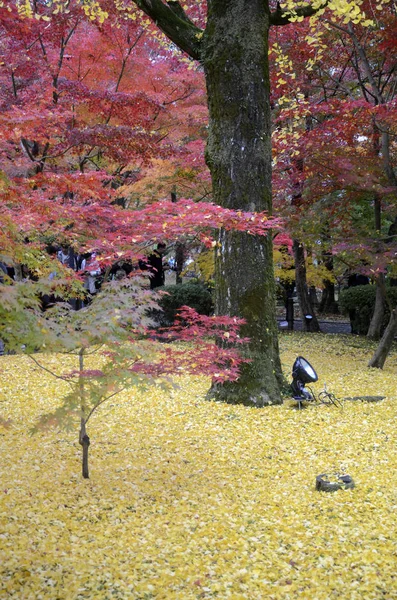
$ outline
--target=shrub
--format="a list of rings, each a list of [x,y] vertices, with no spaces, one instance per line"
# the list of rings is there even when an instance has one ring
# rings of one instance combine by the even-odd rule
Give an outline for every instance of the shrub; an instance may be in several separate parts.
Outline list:
[[[174,322],[177,312],[180,307],[185,305],[195,309],[200,314],[207,315],[211,315],[213,311],[213,301],[211,293],[206,285],[202,283],[194,281],[177,285],[170,285],[160,288],[159,291],[166,292],[160,299],[158,303],[162,309],[162,313],[156,313],[156,319],[161,326],[170,326]]]
[[[343,313],[349,315],[352,329],[352,333],[356,333],[360,335],[366,335],[368,331],[370,322],[375,308],[376,290],[376,285],[363,285],[347,288],[341,291],[339,300],[340,308]],[[397,287],[387,287],[388,296],[393,305],[397,305]],[[389,319],[390,314],[386,306],[383,328],[384,331]]]

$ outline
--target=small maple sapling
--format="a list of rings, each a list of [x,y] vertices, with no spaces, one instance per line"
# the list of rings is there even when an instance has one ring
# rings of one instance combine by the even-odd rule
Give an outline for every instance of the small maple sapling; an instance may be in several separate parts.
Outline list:
[[[1,336],[9,349],[20,352],[23,341],[23,352],[38,366],[67,386],[62,402],[56,410],[41,417],[36,430],[51,426],[73,428],[76,417],[80,419],[79,442],[82,446],[82,473],[84,478],[89,478],[88,459],[89,438],[86,424],[99,407],[112,397],[132,386],[171,385],[170,375],[190,374],[207,374],[216,381],[236,380],[242,360],[235,346],[246,342],[237,334],[242,321],[235,318],[202,317],[189,307],[183,308],[176,324],[167,331],[153,333],[148,312],[159,309],[155,296],[142,278],[132,277],[108,282],[87,307],[75,312],[67,302],[57,302],[43,313],[38,294],[51,291],[45,282],[22,282],[1,286]],[[56,353],[59,357],[59,369],[47,365],[46,355]],[[159,339],[178,341],[189,345],[161,344]],[[216,338],[223,340],[221,345],[215,343]],[[65,371],[65,361],[70,369]]]
[[[77,203],[76,196],[63,198],[62,203],[50,202],[36,189],[13,195],[10,183],[9,202],[0,208],[10,229],[2,232],[9,248],[3,257],[11,264],[23,257],[37,281],[5,282],[0,287],[0,335],[9,350],[20,351],[22,344],[25,353],[36,363],[69,386],[70,390],[64,397],[62,405],[53,413],[43,416],[39,426],[53,424],[70,426],[78,413],[80,418],[79,440],[83,448],[83,476],[88,478],[88,444],[87,423],[96,410],[113,395],[133,385],[157,384],[173,374],[189,373],[209,375],[216,383],[237,380],[242,360],[235,347],[247,340],[238,338],[238,330],[243,321],[234,317],[201,317],[187,307],[181,313],[182,323],[156,336],[150,335],[148,312],[158,308],[155,295],[136,276],[106,283],[90,304],[79,311],[74,311],[66,300],[84,294],[80,275],[69,270],[44,252],[41,241],[50,235],[73,244],[77,240],[86,247],[94,247],[99,251],[103,266],[125,258],[135,264],[143,255],[143,250],[162,235],[174,240],[179,234],[199,236],[209,247],[214,244],[210,234],[215,228],[248,231],[253,235],[264,235],[271,226],[277,226],[278,222],[263,215],[229,210],[206,203],[193,203],[187,200],[158,202],[140,210],[127,210],[111,203],[112,198]],[[76,364],[69,372],[57,372],[46,366],[43,354],[57,353],[74,357]],[[41,302],[43,294],[64,299],[43,312]],[[158,337],[186,342],[190,345],[182,349],[171,344],[160,344]],[[51,178],[46,178],[47,191],[51,185]],[[75,215],[71,208],[76,206],[81,210]],[[43,176],[35,180],[43,185]],[[217,345],[213,338],[223,341]]]
[[[213,337],[215,320],[202,323],[191,313],[183,313],[183,317],[200,335],[192,334],[188,350],[162,344],[148,336],[145,312],[155,306],[153,296],[134,279],[107,283],[90,305],[75,313],[66,301],[83,294],[82,277],[49,258],[44,249],[48,242],[67,245],[82,253],[96,250],[104,269],[122,259],[135,265],[148,249],[160,241],[172,242],[182,236],[195,237],[211,247],[215,243],[211,236],[214,229],[242,232],[253,238],[262,238],[279,223],[263,214],[226,209],[215,205],[184,200],[156,202],[139,210],[124,209],[117,204],[118,192],[112,184],[124,172],[134,173],[156,156],[167,156],[171,149],[161,142],[165,135],[165,102],[160,103],[156,94],[123,92],[121,87],[126,81],[131,89],[135,76],[129,61],[138,57],[140,80],[154,69],[150,42],[139,54],[140,25],[120,24],[120,34],[114,44],[106,29],[84,19],[82,3],[70,2],[71,12],[60,13],[53,4],[35,3],[36,16],[18,16],[18,2],[11,2],[11,12],[1,7],[4,46],[10,58],[18,56],[18,64],[11,61],[0,65],[0,76],[7,92],[0,113],[1,126],[0,151],[3,172],[0,183],[5,202],[0,205],[0,215],[4,227],[0,233],[2,257],[8,264],[27,266],[34,280],[1,284],[0,335],[9,349],[19,350],[24,344],[26,354],[46,368],[43,354],[56,352],[73,357],[76,363],[67,373],[50,371],[71,389],[59,411],[42,419],[41,425],[61,422],[67,424],[78,413],[80,417],[80,439],[82,443],[84,476],[88,475],[87,422],[105,400],[129,385],[157,382],[159,378],[184,371],[207,374],[217,383],[238,378],[238,366],[243,363],[234,350],[224,347],[228,340],[238,343],[232,329],[242,323],[235,317],[219,322],[222,345],[202,341],[204,330]],[[40,299],[45,294],[64,299],[42,313]],[[188,327],[172,332],[173,338],[186,339]],[[32,47],[37,51],[37,61],[29,60]],[[93,42],[89,54],[86,50],[87,38]],[[109,60],[100,62],[102,49]],[[171,103],[177,100],[170,92]]]

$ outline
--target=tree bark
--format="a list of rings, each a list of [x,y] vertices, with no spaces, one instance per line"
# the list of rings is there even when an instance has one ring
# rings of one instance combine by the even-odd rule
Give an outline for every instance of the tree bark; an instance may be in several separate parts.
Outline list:
[[[151,17],[166,35],[193,58],[200,60],[204,67],[208,95],[209,115],[209,132],[206,155],[212,178],[214,202],[224,207],[252,211],[271,211],[271,142],[268,53],[268,36],[271,17],[267,0],[208,0],[207,26],[203,33],[190,21],[176,1],[165,4],[160,0],[134,0],[135,4]],[[209,396],[228,402],[259,406],[281,402],[280,387],[284,384],[279,354],[275,302],[275,285],[273,271],[271,233],[266,237],[255,237],[248,234],[222,231],[219,238],[219,246],[216,258],[215,297],[216,313],[244,317],[246,321],[242,334],[251,337],[245,353],[251,362],[244,364],[239,381],[222,386],[214,385]],[[284,24],[284,16],[279,10],[275,16],[274,24]]]
[[[200,59],[201,52],[201,36],[202,32],[187,16],[184,12],[182,7],[177,1],[171,1],[165,4],[160,0],[133,0],[136,5],[149,16],[153,19],[156,24],[167,37],[171,40],[182,50],[195,59]]]
[[[385,277],[382,273],[377,280],[377,284],[376,303],[378,300],[378,295],[382,299],[383,307],[383,312],[387,303],[390,310],[390,317],[388,325],[379,343],[379,345],[374,355],[370,361],[368,366],[382,368],[385,362],[397,332],[397,319],[395,314],[397,309],[392,306],[389,297],[388,299],[385,283]],[[397,216],[389,228],[388,233],[387,243],[392,243],[393,239],[397,232]],[[371,321],[370,328],[367,335],[368,337],[371,329],[373,317]],[[375,304],[375,311],[377,310],[377,306]],[[383,319],[384,313],[382,316],[382,321]],[[380,322],[379,327],[380,329],[381,324]]]
[[[90,439],[86,431],[87,415],[86,398],[84,380],[81,374],[84,369],[84,350],[82,347],[79,352],[79,368],[80,374],[78,384],[80,407],[81,422],[79,436],[79,442],[82,447],[82,474],[83,478],[89,478],[88,454],[88,450],[90,443]]]
[[[377,348],[373,356],[367,365],[370,367],[383,368],[397,333],[397,308],[392,306],[390,299],[388,297],[385,282],[385,275],[380,275],[377,280],[377,289],[376,300],[378,300],[378,292],[383,302],[383,311],[386,303],[390,310],[390,315],[389,322],[384,332]],[[396,229],[397,217],[391,225],[388,232],[388,241],[390,241],[395,233]],[[372,319],[371,321],[370,328],[372,325]],[[369,331],[367,335],[369,336]]]
[[[322,294],[321,301],[318,309],[320,313],[335,314],[339,314],[339,309],[338,304],[335,298],[335,284],[329,279],[323,279],[324,288]],[[334,263],[332,253],[328,252],[323,252],[322,259],[323,257],[323,262],[327,270],[332,274],[334,269]],[[328,241],[329,237],[327,232],[326,238]]]
[[[182,241],[177,240],[175,244],[175,265],[176,281],[176,285],[179,285],[183,283],[182,274],[185,260],[186,256],[186,246]],[[177,199],[176,189],[171,191],[171,201],[176,203]]]
[[[89,478],[89,474],[88,451],[90,443],[90,439],[86,432],[86,424],[84,418],[81,418],[81,426],[79,434],[79,442],[82,447],[82,474],[83,478]]]
[[[339,314],[339,309],[338,304],[335,298],[335,287],[334,283],[329,280],[323,280],[324,288],[322,294],[321,301],[319,307],[319,313],[334,314]]]
[[[389,322],[387,327],[375,352],[368,364],[369,367],[373,367],[382,369],[385,363],[387,357],[389,353],[397,333],[397,307],[391,311]]]
[[[367,334],[368,339],[380,340],[381,336],[381,331],[384,317],[386,300],[385,295],[385,276],[380,273],[376,280],[376,295],[374,311],[371,320]],[[376,194],[374,200],[374,219],[376,234],[380,236],[382,221],[382,209],[381,200],[378,194]],[[375,149],[378,147],[377,137],[375,137],[374,142]],[[381,253],[381,246],[376,250]]]
[[[205,69],[210,119],[206,158],[212,177],[214,202],[226,208],[254,211],[272,211],[271,184],[271,142],[268,57],[269,12],[264,0],[230,0],[226,10],[224,0],[209,0],[208,5],[208,19],[203,41],[203,64]],[[271,233],[267,237],[253,236],[247,233],[220,231],[215,266],[215,304],[217,313],[243,317],[246,321],[242,334],[251,338],[245,353],[251,362],[243,366],[240,379],[234,383],[213,386],[210,395],[217,400],[259,406],[281,402],[280,389],[282,379],[275,308],[275,288],[273,268]]]
[[[175,259],[176,281],[176,285],[182,284],[183,280],[182,276],[185,259],[185,255],[186,247],[183,242],[177,241],[175,245]]]
[[[311,285],[308,291],[310,300],[314,311],[317,311],[319,304],[316,287],[313,285]]]
[[[374,311],[371,320],[367,334],[367,338],[375,340],[380,340],[382,331],[382,327],[385,314],[385,276],[381,273],[376,280],[376,295]]]
[[[295,263],[296,287],[302,322],[303,330],[313,332],[319,332],[320,328],[309,294],[306,276],[306,268],[304,251],[304,247],[296,238],[293,242],[293,250]],[[304,317],[308,314],[313,318],[309,320]]]

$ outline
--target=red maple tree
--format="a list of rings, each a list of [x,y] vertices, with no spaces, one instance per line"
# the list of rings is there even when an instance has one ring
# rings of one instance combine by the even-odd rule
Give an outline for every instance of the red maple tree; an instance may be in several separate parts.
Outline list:
[[[161,66],[171,77],[165,85],[159,76],[161,53],[170,52],[151,37],[143,40],[142,27],[132,21],[114,22],[121,17],[109,2],[109,22],[88,21],[81,3],[71,1],[67,12],[56,11],[56,5],[35,2],[33,14],[21,16],[16,1],[0,9],[2,50],[6,59],[0,67],[0,80],[5,92],[0,105],[1,205],[0,260],[17,270],[16,282],[2,275],[0,311],[0,337],[10,350],[26,353],[32,360],[71,386],[71,391],[55,412],[44,416],[40,424],[69,424],[77,414],[80,418],[79,440],[83,448],[83,477],[88,477],[88,445],[87,424],[94,411],[109,398],[130,385],[144,385],[174,373],[208,374],[216,383],[238,378],[241,360],[236,347],[245,341],[238,332],[243,320],[232,317],[201,317],[187,307],[181,313],[183,326],[176,324],[169,332],[152,334],[150,313],[159,306],[136,266],[147,250],[159,241],[170,242],[181,236],[198,239],[209,246],[214,245],[213,231],[219,227],[264,236],[270,227],[277,227],[278,221],[261,214],[229,210],[212,204],[183,199],[172,203],[170,198],[141,204],[120,202],[120,195],[141,176],[142,168],[154,160],[190,154],[183,146],[183,138],[194,125],[189,124],[182,135],[173,124],[177,103],[184,95],[191,99],[198,89],[196,72],[190,80],[188,65],[167,60]],[[71,248],[78,252],[95,252],[103,270],[120,260],[128,260],[135,268],[131,277],[118,281],[108,281],[88,306],[76,312],[66,300],[84,296],[83,273],[69,269],[45,251],[49,244]],[[43,353],[62,352],[76,356],[76,367],[69,373],[51,371],[42,361]],[[59,299],[43,313],[41,300],[44,294]],[[188,347],[161,344],[161,336],[188,343]],[[100,354],[100,367],[90,364],[92,352]],[[139,91],[132,83],[139,80]]]
[[[392,5],[385,5],[380,12],[373,13],[369,4],[363,3],[363,8],[373,20],[370,25],[327,20],[318,23],[315,35],[307,22],[303,22],[292,31],[285,28],[275,37],[272,57],[276,67],[281,65],[282,77],[274,71],[273,99],[276,113],[274,141],[276,164],[274,177],[277,205],[289,224],[290,230],[316,252],[319,259],[331,265],[334,256],[344,270],[368,273],[378,286],[377,305],[369,333],[370,337],[379,337],[382,320],[382,308],[387,300],[385,293],[385,276],[392,277],[396,249],[397,213],[396,147],[394,141],[397,126],[395,57],[397,20]],[[390,328],[397,327],[392,306]],[[374,358],[373,366],[382,366],[385,356],[383,351],[383,362]]]

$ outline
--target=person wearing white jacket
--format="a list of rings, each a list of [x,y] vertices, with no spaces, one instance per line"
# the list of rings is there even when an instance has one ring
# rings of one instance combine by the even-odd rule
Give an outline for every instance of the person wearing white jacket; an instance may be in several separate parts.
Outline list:
[[[89,259],[83,259],[81,267],[81,270],[85,272],[85,276],[84,287],[92,295],[96,293],[97,291],[95,283],[97,278],[101,273],[101,269],[98,261],[96,253],[94,252]]]

